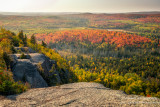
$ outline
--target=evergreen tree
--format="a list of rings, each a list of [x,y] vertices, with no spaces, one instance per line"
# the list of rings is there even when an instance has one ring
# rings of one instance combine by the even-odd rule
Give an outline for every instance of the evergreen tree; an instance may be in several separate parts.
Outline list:
[[[18,38],[21,40],[25,39],[24,38],[23,31],[22,29],[18,34]]]
[[[8,71],[9,69],[9,68],[11,60],[9,56],[5,51],[3,54],[3,58],[6,64],[7,68]]]
[[[34,35],[34,33],[31,37],[30,41],[32,44],[36,44],[36,39]]]
[[[43,40],[42,42],[42,46],[47,47],[47,45]]]
[[[103,36],[102,43],[104,43],[105,42],[105,38]]]
[[[24,46],[27,46],[27,38],[26,33],[24,39],[23,37],[23,42]]]

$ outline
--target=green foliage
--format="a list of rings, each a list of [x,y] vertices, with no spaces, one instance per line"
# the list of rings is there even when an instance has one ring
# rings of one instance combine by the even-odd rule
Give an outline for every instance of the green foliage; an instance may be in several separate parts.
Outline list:
[[[34,35],[34,34],[31,36],[30,43],[35,44],[36,44],[36,39]]]
[[[27,46],[27,38],[26,33],[24,39],[23,37],[23,42],[24,46]]]
[[[43,78],[47,83],[49,86],[53,86],[57,84],[58,83],[57,81],[56,72],[55,74],[56,70],[55,65],[54,63],[50,71],[49,72],[45,72],[41,65],[41,63],[39,63],[37,67],[38,67],[38,71],[39,71]]]
[[[27,54],[26,56],[23,52],[20,56],[20,59],[27,59]]]
[[[18,38],[21,40],[25,39],[24,38],[23,30],[21,30],[18,34]]]
[[[12,53],[16,53],[16,51],[13,45],[12,47],[11,45],[10,49]]]
[[[21,30],[18,34],[18,40],[16,39],[15,38],[13,42],[15,42],[12,44],[18,45],[18,44],[22,46],[27,46],[27,38],[26,33],[24,37],[23,30]]]
[[[47,48],[44,47],[38,44],[36,44],[28,43],[29,47],[30,47],[35,50],[46,55],[46,56],[55,61],[56,61],[57,65],[59,70],[63,69],[64,70],[69,70],[70,68],[65,59],[62,57],[56,52],[55,51],[55,50]]]
[[[75,77],[74,81],[87,82],[96,82],[101,83],[105,86],[114,89],[119,89],[124,91],[128,94],[134,94],[150,96],[158,96],[159,89],[160,85],[160,79],[159,81],[160,75],[160,70],[159,68],[160,58],[159,56],[147,55],[142,54],[141,56],[135,56],[132,58],[125,58],[105,57],[99,57],[101,58],[95,57],[84,57],[79,55],[75,56],[69,56],[71,55],[66,56],[66,58],[69,63],[72,67],[74,74],[78,79],[78,81]]]
[[[74,70],[75,75],[78,77],[78,81],[81,82],[96,82],[101,83],[105,86],[113,89],[118,89],[122,90],[128,94],[133,94],[144,95],[148,96],[147,95],[159,96],[159,91],[154,93],[154,95],[152,91],[151,90],[148,94],[147,88],[151,88],[152,87],[146,85],[148,84],[142,80],[137,74],[133,73],[129,73],[125,74],[125,76],[120,75],[117,73],[111,73],[116,71],[112,71],[110,74],[109,72],[105,73],[101,71],[102,72],[94,72],[86,71],[83,69],[81,69],[77,66]]]
[[[16,82],[13,81],[15,80],[13,80],[11,72],[0,70],[0,94],[5,95],[18,94],[23,92],[27,90],[27,87],[20,83]]]
[[[6,30],[6,29],[1,28],[0,33],[0,37],[4,37],[2,38],[4,39],[0,40],[0,93],[1,95],[5,95],[18,94],[23,92],[26,91],[29,85],[25,85],[20,82],[16,82],[13,80],[13,76],[10,70],[10,65],[11,59],[9,55],[10,54],[15,52],[15,50],[13,46],[13,45],[15,46],[19,46],[19,41],[18,37],[16,37],[14,33]]]
[[[20,43],[20,41],[18,37],[16,35],[14,38],[13,36],[12,42],[13,46],[14,46],[18,47]]]
[[[42,53],[46,55],[48,57],[56,62],[56,70],[59,71],[61,78],[64,78],[62,79],[62,83],[74,82],[72,81],[74,81],[71,77],[69,81],[69,78],[62,77],[65,75],[65,72],[69,71],[67,72],[72,72],[69,65],[65,59],[59,55],[60,54],[55,51],[55,50],[47,48],[39,44],[35,44],[28,42],[28,46],[35,50],[36,51],[40,53]],[[55,67],[53,65],[51,72],[54,72]],[[55,76],[53,75],[52,75],[53,77]],[[74,75],[73,73],[72,75]],[[52,78],[51,76],[50,78]]]
[[[42,42],[42,46],[47,47],[47,45],[43,40]]]
[[[7,68],[7,70],[9,70],[11,59],[9,55],[5,52],[4,52],[2,56],[6,64]]]
[[[57,84],[57,79],[55,71],[56,71],[55,64],[53,64],[51,70],[49,72],[45,72],[45,71],[42,67],[41,63],[39,63],[38,66],[38,70],[42,76],[45,81],[46,81],[49,86],[53,86]]]

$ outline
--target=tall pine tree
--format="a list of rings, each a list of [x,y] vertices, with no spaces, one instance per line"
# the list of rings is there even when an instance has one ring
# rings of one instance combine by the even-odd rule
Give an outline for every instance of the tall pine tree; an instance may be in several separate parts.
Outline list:
[[[23,37],[23,42],[24,46],[27,46],[27,38],[26,33],[24,39]]]
[[[18,38],[21,40],[25,39],[24,38],[23,31],[22,29],[18,34]]]
[[[36,39],[34,35],[34,33],[31,37],[30,41],[32,44],[36,44]]]

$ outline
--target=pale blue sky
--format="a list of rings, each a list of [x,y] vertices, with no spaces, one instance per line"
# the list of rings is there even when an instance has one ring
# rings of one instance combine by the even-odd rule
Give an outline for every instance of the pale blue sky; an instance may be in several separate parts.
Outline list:
[[[160,0],[0,0],[0,11],[3,12],[98,12],[111,13],[124,12],[128,12],[145,11],[160,11]]]

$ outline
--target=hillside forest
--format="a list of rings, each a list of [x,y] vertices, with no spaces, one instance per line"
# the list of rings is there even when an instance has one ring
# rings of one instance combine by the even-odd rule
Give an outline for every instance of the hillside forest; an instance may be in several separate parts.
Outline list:
[[[1,84],[0,91],[1,93],[10,88],[15,89],[11,92],[19,93],[26,90],[29,86],[28,84],[13,82],[12,75],[9,69],[8,64],[8,54],[13,53],[15,46],[23,47],[24,46],[28,46],[37,51],[44,54],[50,58],[56,60],[58,65],[60,69],[66,69],[72,74],[70,78],[70,82],[97,82],[103,84],[104,86],[112,89],[121,90],[128,94],[134,94],[141,95],[149,97],[160,97],[160,14],[98,14],[85,13],[81,14],[64,14],[60,15],[40,16],[14,16],[0,15],[0,25],[9,30],[1,29],[0,38],[0,49],[4,50],[0,52],[1,66]],[[29,41],[35,37],[36,44]],[[17,36],[23,31],[24,32],[23,37]],[[9,88],[7,84],[11,84]],[[5,82],[2,81],[9,81]]]

